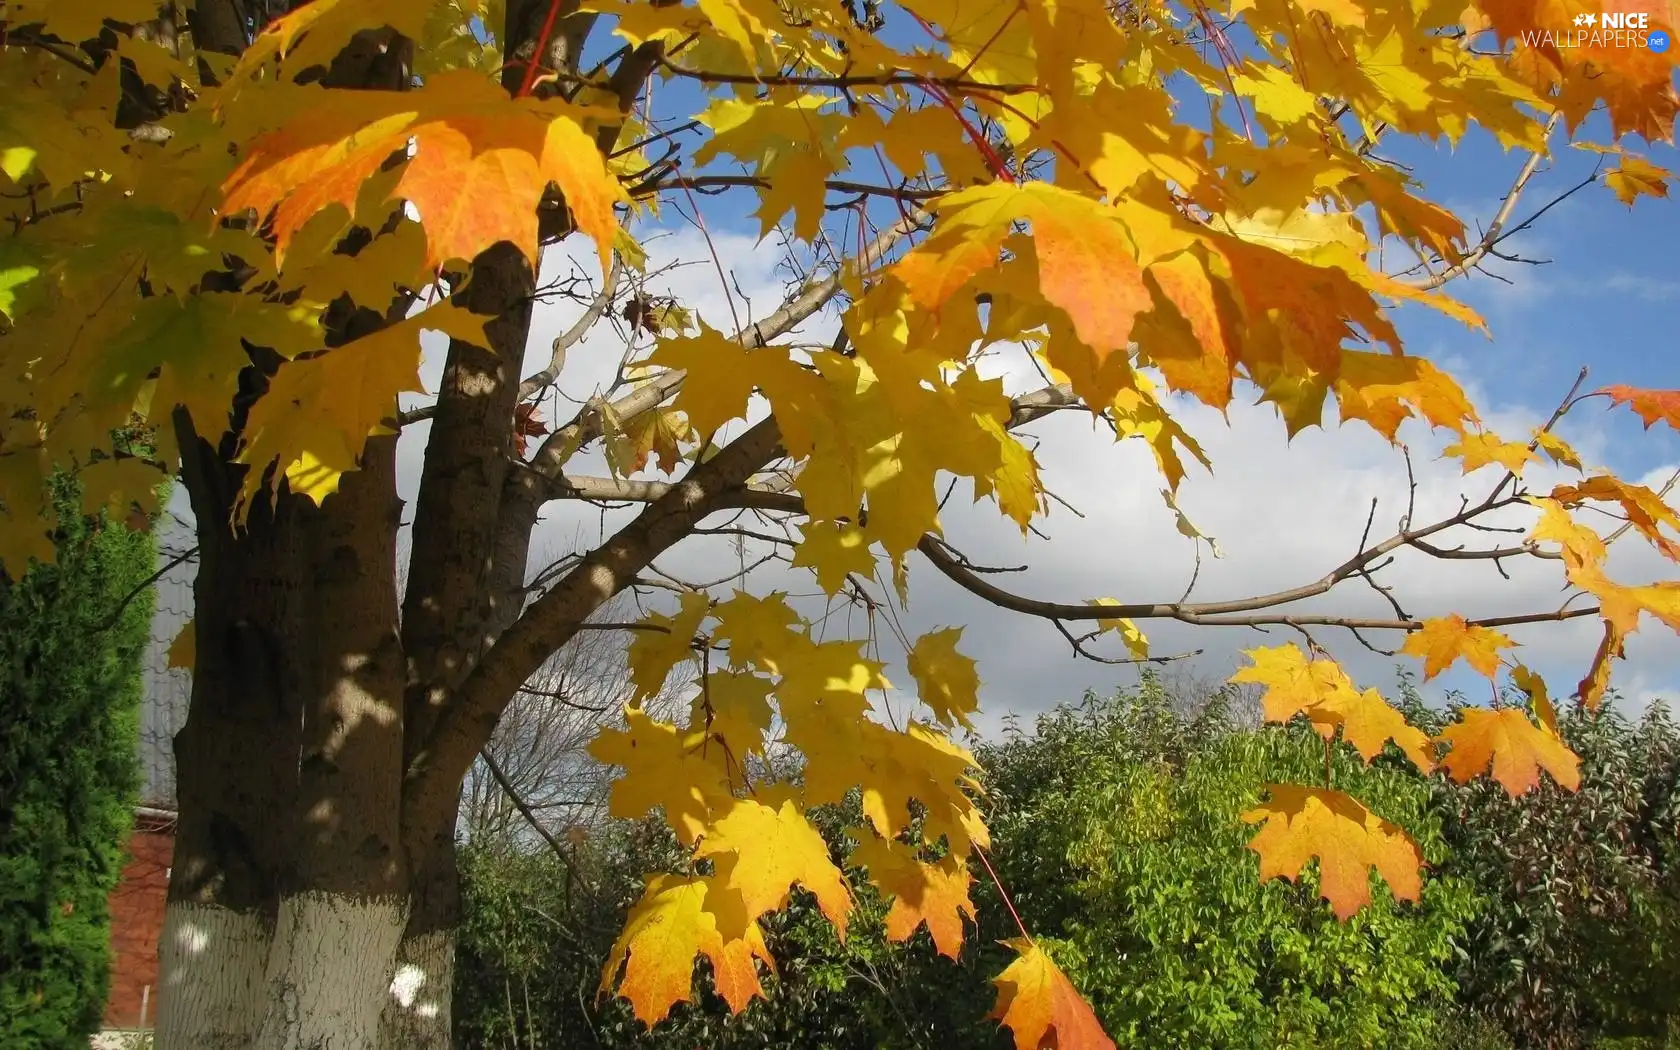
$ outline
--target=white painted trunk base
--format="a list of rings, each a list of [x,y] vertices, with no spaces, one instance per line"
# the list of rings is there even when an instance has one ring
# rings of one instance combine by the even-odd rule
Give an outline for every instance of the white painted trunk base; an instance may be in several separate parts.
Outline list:
[[[449,1050],[452,1045],[451,1015],[454,959],[456,943],[453,931],[438,931],[402,940],[380,1024],[379,1050]]]
[[[312,892],[282,898],[267,971],[267,998],[262,1022],[253,1045],[254,1050],[373,1050],[377,1046],[380,1016],[391,986],[396,954],[406,922],[408,906],[405,898],[360,898]]]
[[[263,1010],[266,966],[272,934],[259,916],[212,905],[170,902],[166,907],[159,947],[160,984],[155,1035],[156,1050],[245,1050],[250,1047]]]

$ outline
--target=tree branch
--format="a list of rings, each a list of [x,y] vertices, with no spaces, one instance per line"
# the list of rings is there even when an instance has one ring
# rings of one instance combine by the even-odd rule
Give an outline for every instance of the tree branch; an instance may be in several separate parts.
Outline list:
[[[1434,290],[1471,271],[1481,264],[1507,235],[1504,231],[1525,188],[1536,172],[1545,149],[1539,149],[1530,153],[1498,211],[1478,244],[1458,262],[1440,273],[1405,283],[1420,290]],[[1549,119],[1543,132],[1543,143],[1548,140],[1561,116],[1561,111],[1556,111]]]
[[[589,885],[563,846],[541,822],[531,807],[518,792],[487,746],[480,755],[492,777],[528,824],[544,841],[570,874],[588,889]]]
[[[848,269],[860,275],[882,259],[895,243],[925,223],[925,216],[919,213],[900,220],[880,233],[849,266],[837,269],[808,286],[765,319],[747,326],[736,338],[750,348],[761,347],[792,330],[827,304],[842,288]],[[601,412],[583,411],[575,419],[548,435],[528,465],[537,475],[551,479],[558,476],[568,453],[601,435]],[[611,403],[614,415],[623,422],[656,408],[680,389],[687,371],[673,368]]]
[[[638,576],[658,556],[681,540],[706,516],[726,506],[726,498],[777,455],[782,437],[773,417],[761,421],[665,491],[604,545],[588,553],[503,633],[455,691],[409,766],[404,799],[428,813],[459,786],[473,759],[489,739],[507,703],[552,653],[572,638],[591,615]]]

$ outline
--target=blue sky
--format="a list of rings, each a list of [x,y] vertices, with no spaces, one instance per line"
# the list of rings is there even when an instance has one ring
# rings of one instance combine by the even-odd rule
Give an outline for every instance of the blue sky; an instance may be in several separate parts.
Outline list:
[[[1409,306],[1396,315],[1410,351],[1453,362],[1458,375],[1474,380],[1495,400],[1549,410],[1584,366],[1591,369],[1587,388],[1613,384],[1680,389],[1680,200],[1639,199],[1630,210],[1602,185],[1591,186],[1559,204],[1504,245],[1513,254],[1552,262],[1537,266],[1495,261],[1489,268],[1514,282],[1509,286],[1475,273],[1446,289],[1481,312],[1494,336],[1490,342],[1427,310]],[[1386,152],[1414,169],[1428,197],[1455,210],[1468,223],[1489,221],[1521,164],[1521,155],[1504,153],[1488,134],[1472,133],[1456,150],[1410,141]],[[1637,420],[1624,410],[1609,414],[1585,406],[1570,417],[1570,430],[1596,429],[1610,436],[1611,466],[1633,477],[1680,458],[1680,441],[1661,425],[1644,435]],[[1554,162],[1526,190],[1516,214],[1525,217],[1592,173],[1598,157],[1581,149],[1557,148]],[[1680,171],[1680,153],[1670,146],[1629,142],[1659,165]],[[1582,131],[1602,142],[1604,122],[1594,119]]]

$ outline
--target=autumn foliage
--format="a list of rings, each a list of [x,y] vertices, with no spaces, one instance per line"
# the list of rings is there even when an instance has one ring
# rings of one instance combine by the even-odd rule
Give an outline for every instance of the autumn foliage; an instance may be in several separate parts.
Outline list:
[[[1486,0],[1465,4],[899,0],[894,5],[764,0],[553,0],[513,54],[507,6],[494,0],[313,0],[261,27],[229,53],[156,28],[156,0],[8,0],[0,9],[0,561],[11,576],[52,555],[53,513],[42,483],[56,465],[80,472],[89,509],[144,510],[202,436],[234,480],[219,528],[296,498],[349,514],[371,448],[405,426],[397,396],[420,391],[421,331],[505,356],[529,326],[529,297],[481,295],[499,266],[535,268],[545,247],[575,232],[593,247],[603,285],[646,265],[636,234],[657,206],[732,187],[755,194],[764,231],[784,223],[821,265],[771,318],[638,320],[654,345],[632,345],[616,386],[564,426],[535,425],[528,407],[496,417],[483,443],[551,499],[627,500],[647,510],[502,622],[462,619],[474,658],[455,660],[402,624],[406,657],[428,668],[398,795],[424,801],[453,791],[513,690],[592,613],[710,514],[744,510],[793,527],[791,560],[833,601],[909,601],[913,555],[987,603],[1057,624],[1082,656],[1097,644],[1146,659],[1148,620],[1385,632],[1432,677],[1461,661],[1490,680],[1509,670],[1539,713],[1472,710],[1431,738],[1341,671],[1317,641],[1256,649],[1238,679],[1264,686],[1267,718],[1308,720],[1325,742],[1371,759],[1388,747],[1460,781],[1488,774],[1513,793],[1578,776],[1542,681],[1513,657],[1505,627],[1594,616],[1604,641],[1575,692],[1596,706],[1627,640],[1648,618],[1680,631],[1680,582],[1614,579],[1607,548],[1624,533],[1680,558],[1680,519],[1653,490],[1586,467],[1552,427],[1581,403],[1625,405],[1646,423],[1680,429],[1680,393],[1571,390],[1551,423],[1529,434],[1492,434],[1457,381],[1404,349],[1390,312],[1413,303],[1481,328],[1449,286],[1495,249],[1371,150],[1382,135],[1456,141],[1477,126],[1524,155],[1546,153],[1598,108],[1606,115],[1603,180],[1622,198],[1666,196],[1668,177],[1639,151],[1673,131],[1675,53],[1623,47],[1543,48],[1513,43],[1525,30],[1569,27],[1583,0]],[[959,944],[988,842],[983,776],[952,736],[977,710],[981,674],[957,627],[899,640],[926,718],[890,720],[879,637],[834,632],[780,591],[719,597],[689,586],[673,609],[640,622],[627,656],[638,696],[653,696],[673,673],[694,674],[698,692],[680,725],[632,708],[592,753],[624,771],[611,796],[615,816],[662,812],[695,862],[690,875],[650,878],[602,978],[652,1024],[689,995],[693,959],[706,957],[733,1008],[760,994],[770,959],[757,922],[807,891],[843,936],[854,897],[803,811],[862,789],[859,865],[893,904],[894,937],[927,927],[942,952]],[[1029,598],[1001,587],[945,538],[952,482],[1027,533],[1054,508],[1022,428],[1052,412],[1071,411],[1153,450],[1169,514],[1186,473],[1212,464],[1172,411],[1185,397],[1219,409],[1257,393],[1293,434],[1335,416],[1397,442],[1402,424],[1444,431],[1466,474],[1494,467],[1494,489],[1438,523],[1412,519],[1302,590],[1216,602]],[[1470,609],[1355,623],[1291,612],[1287,604],[1368,574],[1400,547],[1428,554],[1448,530],[1514,511],[1530,516],[1518,555],[1555,560],[1571,596],[1561,606],[1492,620]],[[1275,785],[1251,819],[1261,878],[1293,878],[1316,862],[1324,897],[1344,917],[1382,891],[1415,899],[1423,863],[1407,832],[1328,783]],[[1022,1049],[1112,1046],[1064,974],[1023,929],[995,1007]],[[1017,393],[982,368],[982,353],[1013,347],[1044,383]],[[827,346],[784,338],[827,302],[844,304]],[[1579,470],[1579,482],[1531,491],[1522,474],[1543,458]],[[135,423],[156,431],[156,456],[123,455],[108,435]],[[774,738],[803,756],[797,781],[755,762]],[[401,65],[394,88],[343,82],[355,62]],[[647,108],[653,82],[688,109],[682,132]],[[566,464],[599,441],[610,477],[581,478]],[[1671,5],[1647,3],[1655,30],[1680,26]]]

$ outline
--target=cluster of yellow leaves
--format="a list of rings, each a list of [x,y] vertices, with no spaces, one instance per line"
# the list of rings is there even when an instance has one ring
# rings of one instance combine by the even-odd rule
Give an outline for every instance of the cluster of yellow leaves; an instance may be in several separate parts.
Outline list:
[[[602,985],[628,997],[642,1020],[655,1024],[676,1003],[691,1000],[693,960],[702,955],[711,962],[714,989],[737,1011],[762,990],[755,959],[774,972],[756,920],[786,905],[794,888],[810,893],[843,938],[855,903],[840,866],[803,810],[860,792],[866,825],[847,830],[856,845],[845,860],[891,901],[885,931],[889,941],[902,942],[924,927],[939,952],[956,959],[974,911],[966,855],[990,840],[978,804],[973,757],[932,724],[912,721],[900,732],[869,718],[882,713],[869,697],[891,688],[879,663],[864,656],[857,641],[814,641],[810,627],[778,593],[761,599],[742,592],[716,605],[691,590],[672,614],[651,614],[629,652],[637,701],[656,695],[672,672],[699,659],[700,687],[684,726],[656,720],[636,705],[627,710],[624,728],[603,730],[590,749],[595,758],[625,769],[610,791],[609,812],[630,819],[658,813],[711,873],[649,878],[604,968]],[[1090,1009],[1041,948],[1023,939],[1010,942],[1021,956],[1000,975],[996,1016],[1013,1029],[1020,1047],[1037,1047],[1049,1036],[1070,1047],[1111,1046]],[[938,724],[967,725],[979,702],[975,662],[957,650],[962,630],[948,627],[923,634],[906,654],[910,669]],[[799,747],[806,763],[797,783],[749,773],[749,756],[763,755],[772,737]],[[936,860],[925,851],[933,845],[949,850]]]
[[[898,0],[891,34],[863,30],[840,0],[804,0],[795,19],[778,0],[582,0],[577,9],[633,49],[663,45],[656,75],[703,85],[695,169],[729,157],[731,177],[755,187],[765,229],[789,215],[797,238],[827,239],[832,198],[865,178],[920,187],[933,232],[847,286],[848,355],[760,346],[702,324],[662,334],[643,367],[687,372],[672,405],[625,420],[601,408],[608,464],[616,474],[678,469],[730,422],[767,407],[775,415],[807,516],[794,557],[831,596],[888,557],[903,592],[905,555],[940,527],[940,475],[964,477],[1024,532],[1047,505],[1036,459],[1010,429],[1012,406],[1001,381],[980,375],[987,348],[1019,343],[1124,439],[1146,442],[1172,495],[1204,450],[1172,415],[1176,396],[1224,409],[1245,383],[1295,432],[1322,422],[1327,402],[1392,440],[1408,418],[1450,431],[1467,470],[1580,460],[1551,434],[1514,444],[1486,432],[1460,385],[1427,361],[1405,355],[1387,307],[1415,301],[1479,326],[1464,306],[1385,274],[1377,248],[1393,245],[1450,266],[1467,252],[1464,224],[1360,145],[1382,133],[1456,141],[1476,124],[1512,147],[1541,150],[1553,110],[1571,127],[1602,103],[1615,135],[1668,136],[1675,112],[1674,51],[1466,46],[1482,30],[1508,42],[1532,30],[1568,30],[1585,0],[1484,0],[1471,4],[1219,0],[1186,8],[1089,0]],[[314,0],[266,28],[237,61],[120,33],[119,56],[92,71],[43,47],[0,47],[0,563],[11,574],[53,552],[41,481],[54,466],[82,467],[99,502],[122,511],[151,498],[159,468],[109,455],[111,429],[136,420],[156,426],[162,470],[176,469],[176,413],[212,438],[223,430],[252,345],[283,361],[241,429],[242,508],[270,484],[326,499],[372,434],[388,432],[399,394],[417,390],[420,330],[482,341],[484,320],[447,303],[329,349],[321,316],[341,296],[378,311],[502,241],[537,260],[539,208],[554,194],[602,260],[642,258],[624,223],[657,203],[656,131],[623,108],[610,63],[552,100],[512,96],[499,85],[503,5],[490,0]],[[781,595],[691,596],[636,636],[629,665],[642,698],[700,652],[699,692],[682,726],[634,710],[595,744],[596,757],[626,769],[611,798],[621,817],[660,811],[709,872],[651,879],[606,972],[650,1022],[687,997],[693,958],[708,957],[718,992],[738,1010],[760,990],[757,963],[771,964],[757,922],[800,889],[844,932],[853,894],[802,809],[861,792],[865,819],[852,860],[894,901],[887,923],[896,940],[925,925],[940,950],[954,954],[971,911],[967,857],[988,840],[970,756],[940,730],[969,724],[980,682],[954,628],[923,635],[905,656],[930,723],[886,724],[883,667],[858,641],[819,639]],[[1513,791],[1576,775],[1539,680],[1519,668],[1540,725],[1519,710],[1473,711],[1432,741],[1324,658],[1263,649],[1239,678],[1265,684],[1269,719],[1303,718],[1368,759],[1387,746],[1462,780],[1487,770]],[[1606,635],[1579,692],[1593,704],[1644,613],[1680,630],[1680,584],[1620,585],[1607,576],[1607,541],[1575,519],[1582,507],[1611,507],[1671,559],[1680,522],[1655,492],[1596,474],[1537,499],[1533,544],[1559,544],[1568,582],[1599,600]],[[1365,900],[1372,867],[1399,896],[1415,896],[1421,859],[1405,833],[1333,790],[1279,785],[1255,812],[1263,874],[1295,877],[1311,857],[1339,915]],[[1022,1048],[1108,1045],[1089,1010],[1043,952],[1026,941],[1000,981],[999,1015]],[[359,32],[384,26],[415,40],[420,86],[404,92],[328,90],[296,76],[327,64]],[[4,0],[0,20],[66,47],[153,13],[142,0]],[[1425,623],[1406,645],[1432,677],[1459,660],[1493,677],[1509,638],[1450,616]],[[124,71],[192,101],[139,138],[116,126]],[[1666,194],[1667,172],[1629,153],[1605,179],[1622,200]],[[801,783],[751,782],[746,770],[774,738],[802,752]],[[1647,422],[1680,426],[1680,394],[1611,389]],[[1139,658],[1149,650],[1137,624],[1100,620]],[[378,233],[352,256],[339,247],[351,225]],[[1174,101],[1199,89],[1213,116]],[[1673,31],[1673,10],[1657,4],[1652,27]]]
[[[597,758],[626,770],[611,790],[610,812],[635,819],[657,810],[698,860],[712,861],[712,874],[650,882],[605,972],[609,984],[627,959],[627,995],[654,979],[653,962],[638,968],[638,958],[672,955],[673,929],[683,937],[680,962],[660,961],[657,995],[632,996],[653,1020],[689,994],[689,968],[696,952],[748,964],[759,946],[756,919],[786,905],[793,887],[809,891],[843,937],[854,900],[823,839],[802,813],[806,806],[842,802],[850,791],[860,789],[867,826],[851,830],[858,843],[850,862],[869,871],[872,882],[894,899],[888,918],[888,937],[901,942],[925,924],[939,949],[954,957],[963,939],[963,916],[973,916],[965,854],[989,839],[975,799],[974,758],[932,725],[912,722],[900,733],[866,717],[877,710],[869,695],[890,688],[878,662],[865,658],[857,641],[818,641],[780,593],[761,598],[744,593],[712,606],[700,592],[686,592],[676,613],[651,615],[628,653],[638,699],[655,695],[673,670],[712,648],[727,651],[716,670],[706,670],[685,726],[659,721],[633,706],[623,729],[604,730],[590,749]],[[956,651],[960,630],[925,634],[911,651],[912,670],[945,725],[965,724],[979,702],[974,662]],[[763,755],[772,734],[799,747],[808,760],[799,784],[752,779],[750,756]],[[924,860],[918,847],[943,842],[953,849],[942,861]],[[740,976],[729,987],[756,992],[757,982]],[[913,822],[912,800],[924,810]]]
[[[1425,774],[1437,767],[1462,784],[1487,771],[1514,796],[1537,787],[1541,769],[1571,791],[1579,786],[1579,761],[1559,736],[1554,712],[1542,680],[1520,664],[1514,666],[1514,681],[1529,694],[1539,725],[1522,708],[1466,709],[1433,740],[1416,728],[1374,689],[1358,690],[1343,670],[1326,656],[1311,658],[1294,644],[1248,651],[1251,664],[1237,672],[1230,681],[1261,685],[1264,720],[1284,724],[1300,716],[1320,734],[1329,748],[1338,735],[1368,763],[1391,744]],[[1245,820],[1266,822],[1249,846],[1261,856],[1261,878],[1298,878],[1307,860],[1318,859],[1320,893],[1344,919],[1369,902],[1369,872],[1374,867],[1397,899],[1418,901],[1424,857],[1408,833],[1327,784],[1322,787],[1269,785],[1270,800],[1245,814]],[[1425,621],[1402,650],[1424,660],[1427,680],[1462,659],[1492,680],[1500,669],[1498,650],[1514,645],[1500,633],[1453,616]],[[1450,749],[1437,761],[1441,747]]]

